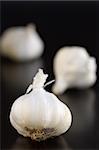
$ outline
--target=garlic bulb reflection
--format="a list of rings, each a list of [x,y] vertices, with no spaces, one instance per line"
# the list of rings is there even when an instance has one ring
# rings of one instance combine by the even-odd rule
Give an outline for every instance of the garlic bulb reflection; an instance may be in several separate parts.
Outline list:
[[[81,88],[86,88],[91,86],[95,83],[96,79],[96,61],[94,57],[90,57],[87,52],[85,48],[74,46],[76,47],[64,47],[59,50],[56,55],[54,59],[54,73],[56,78],[56,82],[53,87],[53,92],[57,94],[61,94],[62,93],[67,89],[72,87]]]
[[[45,90],[43,87],[48,75],[43,73],[43,72],[40,68],[39,71],[34,78],[33,84],[31,84],[27,90],[26,94],[20,97],[13,103],[10,114],[10,121],[12,125],[18,132],[20,134],[26,137],[31,137],[31,139],[41,141],[39,140],[44,140],[48,138],[53,136],[57,136],[67,131],[69,128],[71,124],[71,113],[68,107],[63,103],[53,94],[46,91]]]
[[[44,44],[40,37],[39,36],[36,30],[34,25],[32,24],[30,24],[25,27],[13,27],[6,30],[3,34],[1,38],[1,54],[13,60],[19,61],[23,61],[28,60],[41,56],[42,53],[44,49]]]

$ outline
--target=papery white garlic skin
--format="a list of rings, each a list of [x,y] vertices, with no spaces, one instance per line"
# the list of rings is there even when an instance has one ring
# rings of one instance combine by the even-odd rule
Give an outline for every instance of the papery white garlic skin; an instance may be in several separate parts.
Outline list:
[[[47,92],[43,87],[45,82],[48,75],[42,73],[44,72],[40,69],[39,70],[34,79],[33,84],[30,85],[25,95],[24,95],[20,97],[13,103],[10,114],[10,121],[12,125],[18,132],[20,134],[26,137],[30,137],[31,139],[39,141],[44,140],[50,137],[57,136],[61,134],[66,132],[70,127],[72,119],[71,113],[68,107],[63,103],[52,93]],[[32,91],[29,93],[27,92]]]
[[[25,27],[20,27],[22,26],[16,27],[12,27],[7,29],[3,34],[0,41],[1,47],[1,54],[13,60],[18,61],[24,61],[33,59],[39,57],[43,53],[44,49],[44,43],[41,39],[36,30],[36,29],[35,25],[31,24],[29,24]]]
[[[75,87],[78,88],[87,88],[91,86],[95,83],[96,79],[96,71],[97,67],[95,58],[90,56],[89,55],[86,50],[85,48],[76,46],[72,46],[70,47],[64,47],[59,50],[56,55],[54,59],[54,61],[53,68],[56,80],[56,81],[52,89],[54,93],[59,94],[63,93],[63,92],[69,88]]]

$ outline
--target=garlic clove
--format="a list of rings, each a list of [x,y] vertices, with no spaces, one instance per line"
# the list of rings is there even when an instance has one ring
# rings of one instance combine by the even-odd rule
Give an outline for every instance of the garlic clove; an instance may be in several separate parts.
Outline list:
[[[37,32],[36,29],[35,25],[33,24],[29,24],[25,27],[12,27],[6,30],[3,34],[1,38],[1,42],[0,40],[1,46],[1,54],[13,60],[18,61],[24,61],[33,59],[41,56],[44,50],[44,44]]]
[[[20,134],[26,137],[30,137],[31,139],[39,141],[44,140],[51,137],[55,136],[59,136],[59,135],[64,133],[69,129],[71,125],[72,119],[71,113],[68,107],[63,103],[52,93],[47,92],[44,88],[44,84],[48,76],[49,75],[44,74],[42,69],[39,69],[39,70],[35,77],[34,76],[33,84],[30,85],[26,94],[20,97],[13,103],[10,114],[10,121],[12,125],[18,132]]]
[[[97,70],[96,59],[93,57],[89,56],[85,48],[81,47],[71,46],[73,47],[64,47],[59,50],[56,55],[54,59],[54,65],[53,63],[54,72],[56,80],[56,81],[52,89],[53,92],[57,94],[61,94],[62,93],[69,88],[75,87],[78,88],[87,88],[91,86],[95,83],[96,79],[96,68]]]

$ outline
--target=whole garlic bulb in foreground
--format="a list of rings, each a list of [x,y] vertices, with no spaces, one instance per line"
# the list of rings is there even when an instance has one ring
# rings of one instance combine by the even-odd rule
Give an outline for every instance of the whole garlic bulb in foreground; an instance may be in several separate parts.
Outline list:
[[[50,137],[57,136],[67,131],[69,128],[71,124],[72,116],[71,118],[71,113],[68,107],[57,98],[54,94],[47,92],[44,88],[44,84],[48,76],[48,75],[43,73],[43,70],[39,69],[39,71],[34,78],[33,84],[31,84],[27,90],[26,94],[20,97],[13,103],[10,114],[10,121],[12,125],[18,132],[20,134],[26,137],[31,137],[31,139],[41,141],[39,140],[44,140]]]
[[[89,56],[89,55],[86,50],[86,49],[82,47],[78,47],[74,46],[75,47],[64,47],[59,50],[56,55],[54,59],[54,63],[53,68],[54,66],[54,72],[56,80],[56,82],[53,87],[52,89],[54,93],[59,94],[63,93],[66,89],[73,87],[80,88],[84,88],[92,86],[95,83],[96,79],[96,70],[97,66],[96,65],[96,61],[94,57]]]
[[[39,36],[35,28],[35,25],[31,24],[29,24],[25,27],[13,27],[6,30],[3,34],[1,38],[0,45],[1,43],[1,54],[13,60],[20,61],[30,60],[37,57],[41,56],[42,53],[44,49],[44,44],[40,37]]]

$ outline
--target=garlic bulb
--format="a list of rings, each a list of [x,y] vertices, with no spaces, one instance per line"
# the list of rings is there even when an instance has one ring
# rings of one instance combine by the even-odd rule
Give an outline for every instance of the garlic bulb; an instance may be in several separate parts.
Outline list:
[[[37,57],[41,56],[42,53],[44,49],[44,44],[43,42],[36,31],[35,26],[33,24],[29,24],[25,27],[13,27],[6,30],[3,34],[1,38],[1,42],[0,40],[1,46],[1,54],[13,60],[20,61],[30,60]]]
[[[82,47],[78,47],[74,46],[75,47],[64,47],[59,50],[56,55],[54,59],[54,63],[53,68],[54,66],[54,72],[56,80],[56,82],[53,87],[52,89],[54,93],[59,94],[63,93],[66,89],[74,87],[79,88],[86,88],[91,86],[95,83],[96,79],[96,70],[97,66],[96,65],[96,61],[94,57],[89,56],[89,55],[86,50],[86,49]]]
[[[10,114],[10,121],[12,125],[18,132],[20,134],[26,137],[31,137],[31,139],[39,141],[42,140],[44,140],[50,137],[57,136],[67,131],[69,128],[71,124],[72,116],[71,118],[71,113],[68,107],[57,98],[54,94],[47,92],[44,88],[44,84],[48,76],[48,75],[43,73],[43,70],[39,69],[39,71],[34,78],[33,83],[34,84],[31,84],[27,90],[26,94],[20,97],[13,103]]]

